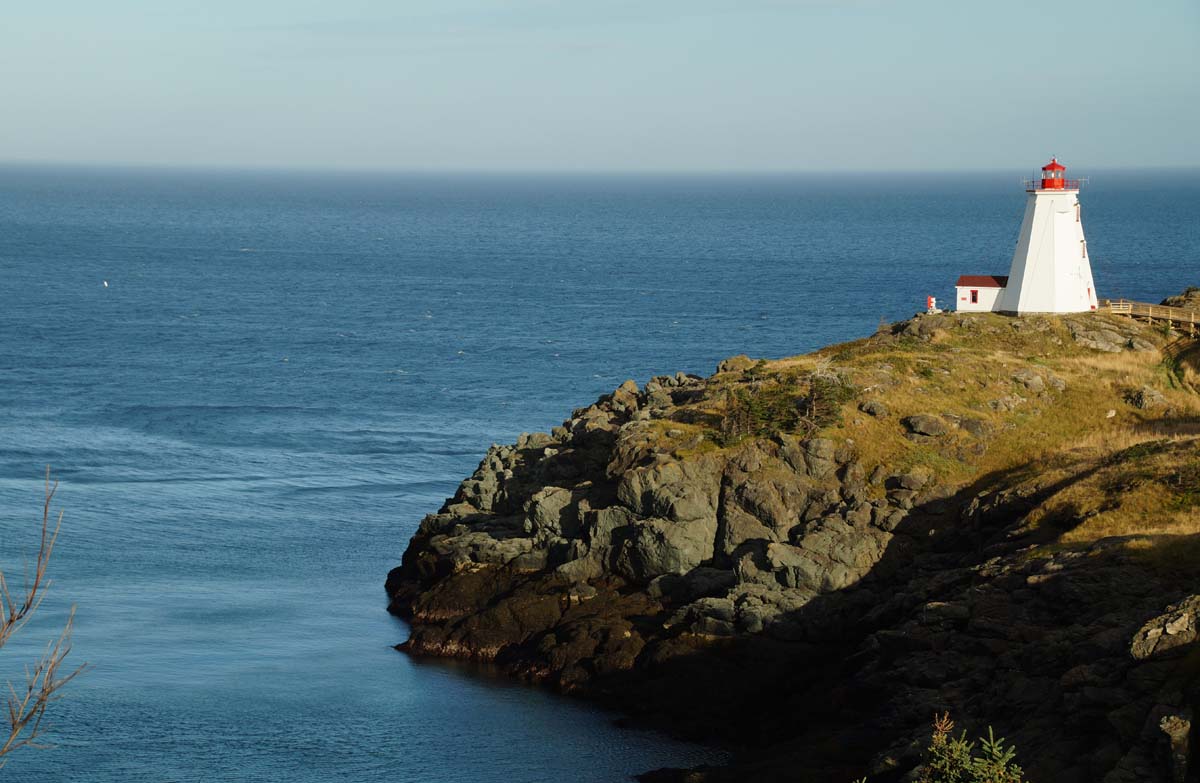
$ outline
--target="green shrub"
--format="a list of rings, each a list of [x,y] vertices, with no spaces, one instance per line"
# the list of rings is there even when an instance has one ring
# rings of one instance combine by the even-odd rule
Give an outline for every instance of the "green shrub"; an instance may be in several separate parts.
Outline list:
[[[840,422],[842,405],[854,397],[855,389],[833,372],[815,372],[796,378],[779,377],[754,381],[749,385],[727,389],[718,431],[713,434],[713,440],[723,446],[730,445],[746,437],[768,437],[781,433],[809,433]]]
[[[919,783],[1024,783],[1023,770],[1012,762],[1016,754],[1015,747],[1005,746],[1003,738],[995,738],[992,728],[988,727],[988,737],[979,739],[979,753],[975,752],[975,743],[966,740],[965,731],[956,738],[951,733],[954,725],[947,714],[935,719],[933,736],[928,751],[928,759],[918,779]]]
[[[1160,365],[1160,369],[1170,388],[1175,389],[1185,389],[1186,370],[1184,366],[1177,357],[1167,356],[1162,361]]]
[[[1167,505],[1172,510],[1185,510],[1200,506],[1200,460],[1191,460],[1181,466],[1166,478],[1166,485],[1172,492],[1172,496]]]
[[[919,769],[917,783],[1027,783],[1023,776],[1023,770],[1013,762],[1016,748],[1004,746],[1004,738],[995,739],[992,728],[988,727],[988,737],[979,739],[979,753],[975,753],[975,743],[967,741],[965,731],[956,738],[952,735],[954,725],[947,714],[935,718],[933,724],[934,730],[925,765]],[[865,776],[853,783],[867,783]]]

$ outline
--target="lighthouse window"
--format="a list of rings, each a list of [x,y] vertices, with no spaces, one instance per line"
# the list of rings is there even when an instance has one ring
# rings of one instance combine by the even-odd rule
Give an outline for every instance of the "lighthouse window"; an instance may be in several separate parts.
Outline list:
[[[978,290],[970,290],[970,304],[978,304],[979,299],[978,294],[979,294]]]

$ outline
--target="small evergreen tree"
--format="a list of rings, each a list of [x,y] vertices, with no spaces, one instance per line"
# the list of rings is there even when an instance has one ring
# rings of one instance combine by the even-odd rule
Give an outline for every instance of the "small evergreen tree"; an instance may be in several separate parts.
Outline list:
[[[948,713],[935,717],[933,724],[934,732],[927,752],[928,760],[920,770],[917,779],[918,783],[1027,783],[1020,767],[1013,763],[1016,753],[1015,748],[1005,745],[1003,738],[995,738],[992,728],[988,727],[988,736],[979,740],[979,754],[975,754],[975,743],[967,740],[965,731],[955,738],[952,733],[954,724]],[[861,778],[853,783],[867,783],[867,778]]]
[[[967,741],[965,731],[955,738],[952,733],[954,724],[947,713],[935,718],[933,736],[928,751],[929,758],[918,779],[922,783],[1025,783],[1022,769],[1013,763],[1016,753],[1015,748],[1006,745],[1003,738],[996,739],[990,726],[987,738],[980,738],[980,752],[976,755],[974,742]]]

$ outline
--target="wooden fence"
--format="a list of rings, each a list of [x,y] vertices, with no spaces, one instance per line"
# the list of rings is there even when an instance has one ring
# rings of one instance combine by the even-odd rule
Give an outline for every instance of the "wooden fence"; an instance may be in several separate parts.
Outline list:
[[[1118,300],[1104,300],[1099,310],[1148,321],[1152,323],[1167,323],[1173,328],[1186,332],[1191,337],[1196,336],[1197,326],[1200,321],[1200,313],[1187,309],[1130,301],[1122,299]]]

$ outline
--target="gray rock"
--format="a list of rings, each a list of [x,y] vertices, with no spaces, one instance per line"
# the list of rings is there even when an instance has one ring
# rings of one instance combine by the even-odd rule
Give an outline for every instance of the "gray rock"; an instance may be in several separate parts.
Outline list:
[[[721,597],[706,597],[696,601],[691,605],[698,613],[712,618],[732,623],[735,617],[735,606],[732,599]]]
[[[783,535],[765,524],[758,518],[734,502],[726,503],[721,518],[718,546],[723,554],[732,554],[748,541],[779,541]]]
[[[1178,712],[1172,712],[1163,716],[1159,722],[1159,728],[1167,737],[1169,748],[1169,757],[1170,779],[1171,783],[1185,783],[1188,779],[1188,772],[1190,756],[1189,748],[1193,722],[1191,711],[1186,709]]]
[[[673,403],[672,397],[668,391],[659,384],[655,383],[647,384],[646,407],[653,409],[660,409],[670,407]],[[655,388],[651,389],[652,384]]]
[[[840,476],[841,480],[844,485],[851,485],[862,484],[866,479],[866,473],[861,464],[855,461],[850,461],[840,470]]]
[[[873,507],[865,503],[859,503],[844,513],[844,519],[851,524],[857,526],[864,526],[872,523],[873,516]]]
[[[862,402],[859,406],[859,410],[867,414],[877,418],[882,418],[889,415],[890,410],[883,402],[876,400],[869,400]]]
[[[922,471],[913,471],[911,472],[895,475],[886,482],[887,488],[896,488],[910,490],[919,490],[927,484],[930,478],[929,473]]]
[[[766,558],[781,584],[787,587],[803,589],[818,593],[844,589],[856,583],[881,559],[891,535],[872,527],[855,527],[836,517],[827,517],[811,525],[789,544],[775,543],[767,545]]]
[[[779,589],[779,584],[773,574],[771,565],[766,556],[766,544],[762,542],[752,542],[740,550],[734,558],[734,565],[733,569],[739,589],[748,584],[758,584],[770,589]]]
[[[797,612],[805,606],[814,596],[812,592],[799,590],[786,591],[780,590],[778,584],[750,584],[739,584],[728,596],[734,603],[736,615],[736,625],[741,630],[752,633],[756,633],[769,630],[773,635],[796,636],[796,629],[790,627],[785,630],[780,624],[788,622],[788,616]]]
[[[464,567],[471,564],[506,565],[518,557],[533,551],[533,540],[525,537],[508,537],[498,538],[485,531],[471,531],[461,535],[449,536],[435,536],[430,541],[430,548],[457,567]]]
[[[903,509],[895,509],[884,506],[874,508],[872,515],[872,524],[877,527],[886,532],[891,532],[895,530],[907,515],[907,511]]]
[[[696,620],[693,628],[694,632],[710,636],[733,636],[736,632],[736,628],[732,622],[722,620],[705,615],[703,615]]]
[[[635,381],[631,380],[626,380],[612,394],[611,404],[614,410],[625,412],[636,411],[639,406],[639,390]]]
[[[635,520],[634,514],[624,507],[614,506],[595,510],[585,516],[584,533],[589,544],[593,549],[611,546],[614,530],[633,524]]]
[[[822,479],[831,475],[836,471],[838,451],[837,446],[834,441],[824,438],[811,438],[800,443],[807,475],[817,479]]]
[[[924,340],[930,340],[938,333],[944,331],[943,323],[940,319],[923,314],[919,314],[912,319],[900,325],[894,330],[899,334]]]
[[[1200,312],[1200,287],[1194,286],[1188,286],[1180,294],[1169,296],[1160,301],[1162,305]]]
[[[616,573],[632,583],[644,584],[661,575],[686,573],[712,557],[717,524],[715,517],[681,522],[658,518],[649,519],[619,531],[627,534],[614,552],[613,568]]]
[[[824,461],[834,461],[837,447],[834,441],[824,438],[812,438],[804,441],[800,444],[807,457]]]
[[[718,477],[719,466],[709,461],[699,460],[686,462],[673,461],[627,471],[622,474],[617,489],[618,500],[637,515],[646,518],[663,517],[679,521],[710,519],[715,527],[717,496],[720,484]]]
[[[1126,344],[1126,347],[1132,350],[1139,351],[1157,351],[1158,349],[1156,345],[1148,341],[1138,337],[1131,337]]]
[[[947,622],[964,622],[970,618],[970,610],[965,604],[934,601],[925,604],[919,609],[920,621],[924,624],[933,624]]]
[[[981,419],[965,417],[959,421],[959,427],[969,433],[973,436],[982,440],[990,437],[992,433],[990,425]]]
[[[537,491],[525,505],[526,516],[526,530],[540,540],[552,537],[574,538],[580,534],[577,499],[571,490],[559,487],[549,486]]]
[[[508,564],[516,570],[529,571],[539,571],[547,567],[548,561],[548,551],[544,549],[538,549],[515,556]]]
[[[842,498],[848,504],[853,505],[863,502],[869,497],[870,491],[865,483],[860,479],[856,480],[852,479],[844,479],[841,492]]]
[[[947,423],[941,418],[931,414],[916,414],[902,418],[901,422],[911,434],[933,437],[938,437],[946,434],[949,430]]]
[[[1194,595],[1182,601],[1167,607],[1165,612],[1145,623],[1134,636],[1130,644],[1130,653],[1137,661],[1181,653],[1198,638],[1197,615],[1200,611],[1200,595]]]
[[[988,404],[991,409],[997,412],[1009,412],[1024,404],[1027,400],[1019,395],[1014,394],[1005,396],[988,402]]]
[[[895,505],[902,509],[907,510],[912,509],[915,504],[918,493],[913,490],[899,488],[888,491],[887,495],[890,501]]]
[[[1128,394],[1126,398],[1129,403],[1139,409],[1151,409],[1165,406],[1167,403],[1165,396],[1160,392],[1148,386],[1144,386],[1139,389]]]
[[[800,474],[785,470],[776,457],[761,449],[750,449],[731,460],[722,479],[720,496],[718,548],[721,553],[732,556],[739,547],[750,541],[778,541],[786,539],[789,531],[798,523],[814,501],[809,495],[815,488],[805,475],[804,451],[788,439],[783,439],[779,451],[790,451],[792,460],[801,466]]]
[[[651,581],[647,589],[648,594],[655,598],[668,598],[677,603],[689,603],[698,599],[711,596],[723,596],[738,582],[733,571],[701,566],[682,574],[669,574],[658,577]]]
[[[757,362],[746,355],[742,354],[725,359],[718,364],[717,369],[717,373],[734,372],[738,372],[746,370],[754,366]]]
[[[1080,345],[1100,351],[1116,353],[1124,351],[1129,342],[1129,338],[1109,328],[1089,328],[1084,326],[1077,321],[1068,321],[1068,327],[1074,340]]]
[[[1043,392],[1046,387],[1045,381],[1041,375],[1028,368],[1023,368],[1013,373],[1012,377],[1014,381],[1020,384],[1031,393],[1037,394]]]
[[[568,599],[573,603],[580,603],[598,596],[598,590],[585,582],[581,582],[572,585],[567,592]]]
[[[555,439],[551,434],[542,432],[536,432],[534,433],[521,433],[518,438],[516,446],[518,450],[535,449],[542,449],[554,443]]]
[[[564,563],[555,569],[556,573],[571,581],[578,582],[584,582],[598,578],[605,574],[607,570],[604,561],[592,556],[588,556]]]

